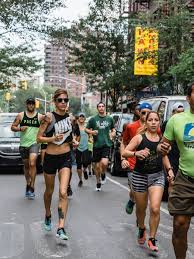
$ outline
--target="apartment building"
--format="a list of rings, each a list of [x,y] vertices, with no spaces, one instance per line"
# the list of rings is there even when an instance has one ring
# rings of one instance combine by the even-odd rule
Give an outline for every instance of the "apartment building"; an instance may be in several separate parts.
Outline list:
[[[69,95],[74,97],[81,98],[84,92],[86,92],[86,82],[85,77],[84,77],[80,75],[70,74],[67,67],[66,60],[67,52],[64,46],[59,46],[55,44],[46,44],[44,49],[45,53],[45,63],[44,78],[45,84],[50,85],[54,87],[59,87],[66,88],[68,91]]]

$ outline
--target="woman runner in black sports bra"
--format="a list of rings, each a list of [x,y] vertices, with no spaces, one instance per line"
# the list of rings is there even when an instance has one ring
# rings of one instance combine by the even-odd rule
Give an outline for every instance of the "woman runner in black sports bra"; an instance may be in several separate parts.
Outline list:
[[[157,153],[157,147],[160,141],[160,137],[157,133],[160,123],[159,114],[153,111],[147,112],[146,121],[146,130],[144,134],[139,134],[134,137],[130,142],[124,151],[122,155],[124,157],[131,157],[135,156],[137,159],[133,174],[132,175],[132,187],[135,195],[136,207],[136,211],[138,226],[138,242],[141,246],[145,243],[146,239],[146,229],[144,224],[146,213],[147,206],[148,202],[148,197],[150,202],[150,218],[149,222],[150,230],[150,236],[147,244],[150,250],[158,252],[158,248],[156,245],[156,240],[155,238],[160,218],[160,207],[165,183],[165,179],[163,169],[163,164],[169,176],[170,181],[174,177],[172,169],[169,161],[167,156],[163,157]]]
[[[37,137],[37,142],[42,143],[48,143],[44,159],[43,166],[44,176],[45,180],[46,188],[44,195],[45,212],[45,220],[44,224],[45,230],[50,231],[52,226],[51,221],[51,202],[54,189],[55,177],[57,170],[59,177],[59,194],[58,213],[59,219],[57,232],[56,236],[63,240],[68,240],[68,237],[66,233],[64,228],[68,205],[67,190],[70,176],[70,172],[72,164],[70,148],[73,140],[72,133],[73,130],[71,120],[69,114],[66,112],[69,99],[66,89],[59,89],[55,91],[53,99],[56,109],[52,112],[47,114],[40,127]]]

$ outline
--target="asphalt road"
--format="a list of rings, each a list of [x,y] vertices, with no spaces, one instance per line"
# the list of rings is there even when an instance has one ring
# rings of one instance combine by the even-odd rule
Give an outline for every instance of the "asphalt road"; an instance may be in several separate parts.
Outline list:
[[[69,210],[66,225],[66,230],[70,237],[69,241],[60,241],[55,237],[57,220],[57,202],[58,186],[56,177],[56,186],[52,204],[53,230],[49,233],[44,231],[42,225],[44,218],[43,196],[44,186],[43,175],[38,175],[36,183],[36,199],[31,201],[24,198],[24,177],[21,175],[0,175],[0,192],[1,196],[0,209],[0,258],[27,259],[61,258],[76,259],[114,259],[167,258],[174,259],[173,249],[171,244],[172,220],[168,213],[166,203],[162,203],[161,214],[161,220],[158,232],[159,254],[150,253],[146,246],[138,246],[136,239],[137,229],[135,225],[135,216],[126,214],[124,208],[128,198],[127,187],[127,178],[110,177],[100,193],[95,191],[95,179],[92,175],[82,188],[77,187],[78,180],[74,171],[72,182],[73,192],[73,198],[69,200]],[[194,224],[191,224],[189,235],[189,244],[188,259],[194,259]]]

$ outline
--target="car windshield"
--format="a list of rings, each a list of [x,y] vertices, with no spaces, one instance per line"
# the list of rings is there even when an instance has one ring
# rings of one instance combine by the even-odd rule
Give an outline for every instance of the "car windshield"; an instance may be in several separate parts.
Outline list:
[[[173,107],[174,104],[178,102],[181,102],[184,106],[184,110],[185,110],[189,109],[189,105],[187,101],[186,102],[186,98],[185,100],[181,99],[180,100],[176,99],[177,100],[169,100],[169,106],[168,104],[167,114],[166,118],[169,119],[172,113]]]
[[[131,123],[133,120],[133,114],[129,114],[131,115],[123,115],[118,122],[116,130],[121,133],[123,130],[123,125],[126,123]]]
[[[11,125],[10,123],[6,123],[4,124],[0,124],[0,138],[19,138],[20,134],[19,132],[15,132],[11,131]]]

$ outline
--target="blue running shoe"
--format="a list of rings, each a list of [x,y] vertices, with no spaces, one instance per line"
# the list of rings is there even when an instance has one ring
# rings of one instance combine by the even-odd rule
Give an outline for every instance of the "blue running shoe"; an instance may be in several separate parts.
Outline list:
[[[29,198],[27,197],[29,197],[29,192],[30,186],[28,185],[26,185],[25,197]]]
[[[46,231],[51,231],[52,227],[51,220],[51,216],[47,217],[47,215],[45,218],[44,227]]]
[[[65,228],[59,228],[57,231],[56,237],[57,237],[62,240],[68,240],[68,237],[64,229]]]
[[[130,199],[127,203],[125,209],[127,214],[132,214],[135,203]]]
[[[33,200],[34,200],[35,196],[35,193],[33,188],[31,186],[30,189],[28,192],[28,199]]]

